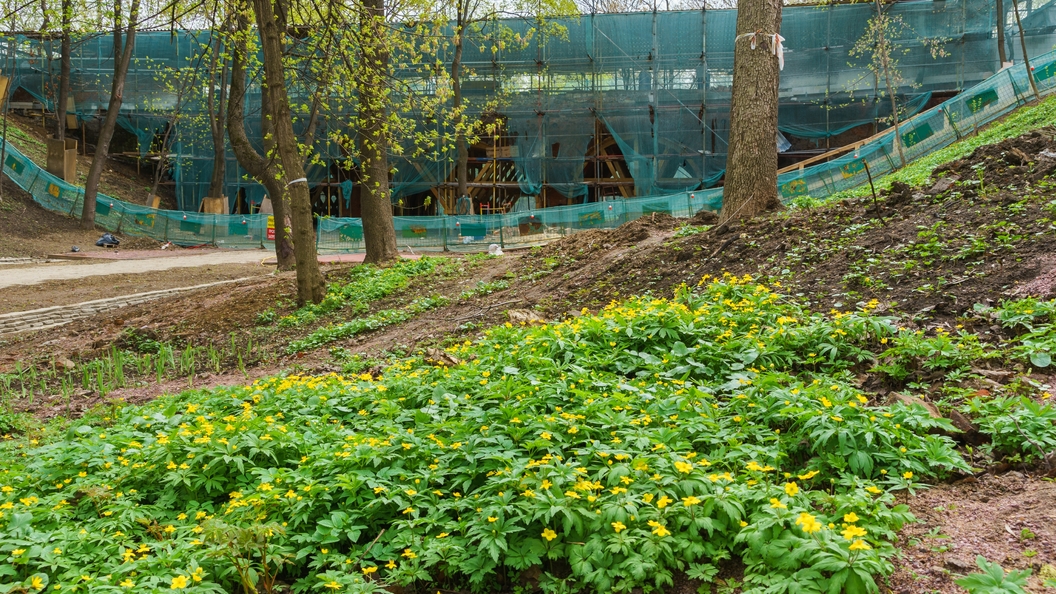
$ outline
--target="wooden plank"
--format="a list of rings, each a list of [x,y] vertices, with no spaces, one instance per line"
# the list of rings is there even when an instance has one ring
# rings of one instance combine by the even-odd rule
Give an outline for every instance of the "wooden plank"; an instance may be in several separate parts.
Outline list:
[[[202,203],[201,210],[207,214],[228,214],[227,209],[227,200],[223,197],[204,197]]]
[[[867,138],[821,154],[785,167],[778,170],[776,173],[781,174],[796,170],[802,171],[806,166],[822,161],[826,161],[847,152],[858,149],[865,144],[884,136],[893,133],[893,129],[889,129],[873,135]]]

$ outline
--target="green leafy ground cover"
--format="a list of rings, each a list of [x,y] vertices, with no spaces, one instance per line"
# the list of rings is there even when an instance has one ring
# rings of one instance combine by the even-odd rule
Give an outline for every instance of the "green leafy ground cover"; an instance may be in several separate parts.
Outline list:
[[[243,387],[186,392],[3,444],[0,489],[0,591],[156,592],[317,591],[381,592],[389,584],[492,592],[534,571],[544,592],[602,591],[669,586],[678,571],[707,585],[731,561],[743,568],[746,592],[872,592],[891,568],[895,532],[912,517],[891,493],[971,470],[948,436],[953,427],[916,406],[883,404],[857,386],[856,374],[927,339],[862,305],[857,312],[812,313],[749,278],[728,277],[693,290],[682,287],[672,299],[634,298],[558,324],[537,327],[501,326],[447,350],[459,363],[449,367],[428,364],[422,357],[395,359],[382,376],[278,376]],[[1029,322],[1032,332],[1053,321],[1051,302],[1043,312],[1010,304],[996,314]],[[1019,411],[1015,406],[978,412],[980,422]],[[1042,393],[1022,395],[1047,415],[1053,414]],[[1034,426],[1035,439],[1054,439],[1052,423]],[[1009,442],[1021,454],[1029,445]]]
[[[308,304],[279,319],[279,326],[283,328],[295,327],[315,322],[322,316],[326,316],[338,310],[344,310],[354,315],[368,312],[370,304],[406,288],[414,277],[430,275],[443,270],[447,259],[431,257],[425,257],[415,260],[402,259],[391,266],[382,268],[369,264],[352,267],[345,278],[332,281],[327,287],[327,294],[319,304]]]

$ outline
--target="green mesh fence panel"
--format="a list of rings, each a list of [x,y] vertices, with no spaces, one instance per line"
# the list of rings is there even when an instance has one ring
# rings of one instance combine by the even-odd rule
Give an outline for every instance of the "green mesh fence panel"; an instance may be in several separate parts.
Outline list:
[[[582,229],[609,228],[649,213],[688,214],[721,206],[721,190],[705,190],[724,170],[736,14],[732,10],[585,16],[565,22],[568,36],[533,36],[530,44],[495,52],[467,43],[466,63],[475,73],[466,96],[486,97],[500,87],[509,97],[499,110],[506,116],[520,190],[531,197],[548,185],[578,203],[586,197],[587,178],[599,174],[584,170],[585,154],[598,132],[612,134],[641,198],[610,200],[537,210],[533,199],[521,197],[512,213],[486,216],[396,217],[399,245],[413,249],[481,249],[489,244],[530,245]],[[995,17],[992,0],[948,0],[944,2],[901,2],[890,7],[907,25],[900,65],[906,84],[899,90],[901,107],[910,113],[925,106],[932,91],[965,91],[902,123],[899,138],[891,131],[840,159],[779,176],[779,191],[786,200],[801,196],[823,197],[865,182],[865,165],[878,177],[900,166],[902,153],[908,161],[947,145],[1032,97],[1022,64],[996,73],[995,23],[1009,23],[1009,13]],[[191,245],[210,244],[232,247],[269,247],[266,215],[206,215],[195,212],[207,192],[212,171],[212,141],[201,102],[182,102],[174,119],[179,94],[155,75],[162,69],[188,69],[200,62],[211,39],[208,32],[148,33],[140,34],[120,120],[138,152],[155,151],[167,129],[171,135],[172,173],[181,212],[159,211],[101,196],[97,203],[98,222],[113,231]],[[787,53],[780,85],[780,128],[800,138],[821,139],[885,117],[890,111],[870,72],[846,55],[865,29],[872,5],[843,5],[786,9],[783,22]],[[79,121],[99,121],[109,87],[112,47],[107,35],[77,39],[72,83]],[[394,158],[393,200],[447,183],[453,162],[453,147],[437,139],[434,147],[406,147]],[[8,144],[3,171],[50,211],[79,213],[83,191],[48,174]],[[1025,6],[1024,21],[1037,87],[1048,95],[1056,85],[1056,54],[1048,51],[1056,38],[1056,0]],[[47,104],[58,61],[44,59],[53,42],[18,38],[5,49],[14,54],[13,82]],[[321,218],[317,229],[320,251],[363,250],[363,227],[357,219]],[[230,203],[240,191],[257,204],[264,194],[228,154],[224,188]],[[252,142],[260,147],[259,85],[251,80],[245,120]],[[349,196],[351,181],[332,178],[324,165],[307,170],[310,183],[331,182]],[[316,148],[324,161],[342,158],[341,148],[323,141]],[[347,118],[324,122],[321,139],[346,125]],[[945,55],[936,57],[923,39],[941,39]],[[1009,30],[1009,50],[1019,50],[1019,39]],[[529,24],[508,21],[507,26],[526,33]]]
[[[501,89],[500,109],[518,154],[512,155],[521,192],[532,197],[548,185],[576,202],[587,194],[587,178],[599,172],[582,171],[584,153],[599,131],[613,134],[626,159],[639,196],[711,186],[724,171],[736,13],[728,9],[672,12],[592,15],[559,21],[566,31],[560,35],[534,34],[524,48],[514,43],[492,52],[495,24],[487,24],[467,40],[463,62],[473,76],[463,84],[468,102],[482,106]],[[814,143],[886,117],[890,111],[865,60],[848,57],[876,9],[868,3],[785,8],[782,23],[787,62],[780,81],[780,130]],[[195,212],[207,193],[213,169],[212,141],[201,93],[188,95],[186,90],[208,88],[202,69],[213,41],[210,32],[162,32],[140,33],[119,122],[140,154],[158,151],[167,129],[171,137],[172,172],[179,208]],[[1009,55],[1019,61],[1020,43],[1007,1],[1002,15],[995,15],[995,0],[948,0],[941,2],[897,2],[888,11],[906,25],[896,40],[903,82],[897,92],[907,116],[922,108],[932,91],[960,91],[990,77],[997,69],[996,27],[1005,26]],[[404,139],[393,156],[392,196],[394,201],[450,183],[454,147],[440,139],[451,132],[423,119],[419,126],[437,134],[432,146],[412,146]],[[96,126],[107,103],[112,67],[112,41],[107,34],[75,39],[71,83],[79,121]],[[15,53],[13,81],[50,107],[58,68],[56,41],[20,38],[5,48]],[[1050,51],[1056,38],[1056,0],[1021,3],[1028,52],[1032,55]],[[223,191],[232,206],[241,191],[251,203],[259,203],[265,193],[227,153]],[[348,132],[349,113],[335,113],[321,121],[316,151],[327,165],[344,160],[342,148],[329,140],[334,132]],[[246,99],[246,128],[260,150],[259,80],[253,80]],[[309,170],[309,183],[339,185],[350,180],[332,177],[329,166]],[[1056,80],[1056,64],[1034,64],[1038,82]],[[536,24],[511,19],[501,25],[526,35]],[[430,58],[449,64],[452,49],[444,47]],[[985,95],[972,104],[979,109],[1001,102]],[[415,68],[407,67],[398,76],[420,77]],[[309,119],[298,112],[298,134]],[[181,72],[181,83],[168,80],[170,72]],[[429,89],[430,79],[414,83]],[[1014,90],[1023,96],[1026,85]]]
[[[396,217],[394,222],[400,247],[416,250],[481,250],[493,243],[504,246],[535,245],[584,229],[610,228],[656,212],[685,217],[704,209],[716,210],[721,207],[722,189],[679,192],[635,199],[623,199],[494,215],[424,217]],[[216,215],[152,209],[101,195],[97,201],[97,223],[112,231],[186,245],[213,245],[237,248],[268,248],[268,215]],[[1026,101],[1024,90],[1029,86],[1023,66],[1006,69],[951,99],[902,123],[900,145],[907,162],[946,146]],[[866,163],[875,177],[889,172],[900,166],[895,134],[891,131],[852,153],[829,162],[779,176],[779,193],[787,200],[802,196],[822,197],[866,183]],[[84,191],[47,173],[13,146],[5,143],[4,173],[46,209],[71,214],[79,213]],[[318,221],[317,245],[320,252],[346,252],[363,250],[363,227],[359,219],[323,218]],[[1056,64],[1056,51],[1036,57],[1036,72]],[[1056,76],[1036,81],[1040,92],[1050,95],[1056,87]]]

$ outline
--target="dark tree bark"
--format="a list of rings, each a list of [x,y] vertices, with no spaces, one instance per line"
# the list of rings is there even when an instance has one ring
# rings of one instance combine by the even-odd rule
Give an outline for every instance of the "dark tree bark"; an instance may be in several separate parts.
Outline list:
[[[454,51],[451,68],[453,99],[453,107],[456,113],[456,140],[457,162],[456,168],[457,190],[457,199],[468,195],[468,148],[465,133],[463,128],[465,120],[461,112],[462,104],[461,76],[464,39],[466,25],[465,20],[465,0],[459,0],[459,7],[457,11]]]
[[[1019,13],[1017,0],[1012,0],[1013,4],[1013,12],[1014,12],[1020,39],[1024,65],[1029,83],[1036,100],[1040,101],[1040,95],[1035,82],[1027,51],[1024,32]]]
[[[69,81],[71,69],[71,42],[72,0],[62,0],[61,7],[62,12],[61,19],[62,33],[60,55],[60,76],[56,109],[56,116],[57,120],[55,138],[61,140],[65,139],[67,106],[70,88]]]
[[[305,174],[296,136],[294,132],[283,67],[283,34],[280,30],[275,6],[271,0],[252,0],[258,28],[261,38],[265,80],[263,92],[269,95],[270,108],[264,115],[272,119],[276,151],[281,164],[280,181],[289,199],[297,277],[297,301],[300,306],[308,302],[319,303],[325,296],[325,284],[318,265],[308,183]]]
[[[139,11],[140,0],[132,0],[128,24],[124,31],[125,40],[122,45],[122,28],[121,1],[117,0],[115,8],[114,25],[114,73],[111,94],[106,115],[100,130],[94,157],[90,167],[85,186],[84,201],[82,209],[81,226],[87,229],[94,228],[98,188],[103,168],[108,158],[108,151],[122,103],[122,97],[127,73],[133,51]]]
[[[366,262],[380,264],[391,262],[399,259],[394,227],[388,177],[389,173],[388,154],[386,77],[389,57],[385,40],[384,17],[384,0],[364,0],[359,17],[360,42],[362,55],[358,65],[355,82],[359,100],[359,140],[363,182],[361,194],[361,203]]]
[[[778,60],[772,50],[771,34],[780,33],[782,0],[738,0],[737,13],[733,84],[730,117],[729,147],[722,209],[719,218],[720,224],[739,218],[751,218],[767,210],[782,207],[777,193],[777,152],[776,148],[779,70]],[[753,31],[756,49],[751,49]]]
[[[286,232],[286,204],[283,185],[278,182],[274,158],[275,153],[273,128],[269,116],[271,104],[268,93],[262,93],[262,128],[265,152],[270,158],[260,155],[252,146],[245,131],[244,110],[246,87],[246,68],[247,50],[244,36],[250,34],[247,20],[243,17],[238,19],[239,28],[236,32],[232,50],[231,79],[226,116],[229,140],[239,164],[264,186],[272,202],[275,225],[275,250],[279,270],[293,270],[296,264],[293,246]]]
[[[885,14],[881,0],[874,0],[877,13],[871,28],[875,32],[873,65],[883,73],[886,89],[892,112],[892,124],[894,131],[893,143],[897,151],[902,166],[906,166],[906,161],[900,128],[900,121],[896,100],[897,90],[894,80],[893,66],[892,65],[894,48],[892,42],[888,37],[890,18]]]
[[[210,182],[208,197],[224,197],[224,184],[226,172],[225,119],[226,84],[227,78],[227,60],[220,56],[224,49],[222,39],[218,36],[215,45],[210,73],[210,84],[207,100],[210,127],[213,143],[213,169]]]
[[[996,0],[995,6],[997,30],[997,40],[999,57],[1000,63],[999,67],[1003,66],[1007,61],[1005,34],[1005,26],[1004,17],[1003,0]]]

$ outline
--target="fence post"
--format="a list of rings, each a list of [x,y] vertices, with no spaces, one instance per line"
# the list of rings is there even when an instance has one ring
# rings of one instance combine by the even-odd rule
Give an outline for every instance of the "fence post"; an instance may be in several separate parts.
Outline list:
[[[499,228],[500,242],[500,247],[504,248],[505,247],[504,240],[504,225],[500,222]]]
[[[446,217],[442,225],[441,229],[442,243],[442,251],[446,252],[448,251],[447,242],[447,222]]]
[[[1005,70],[1007,74],[1013,91],[1016,99],[1017,106],[1023,103],[1017,86],[1014,78],[1012,75],[1012,67]]]
[[[962,138],[962,137],[952,117],[944,103],[942,106],[942,111],[946,116],[951,128],[953,129],[958,140]]]
[[[164,234],[164,239],[167,243],[169,240],[168,231],[169,227],[170,217],[166,215],[167,216],[164,216],[165,223]]]

